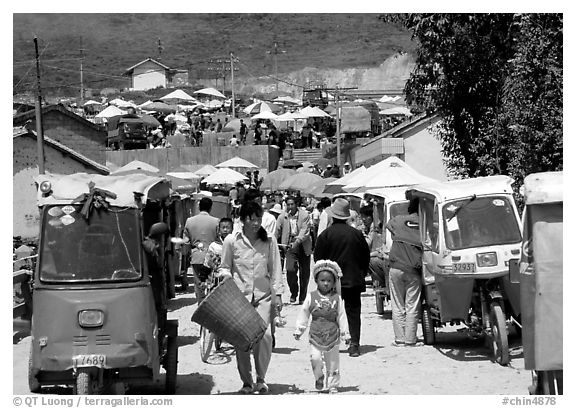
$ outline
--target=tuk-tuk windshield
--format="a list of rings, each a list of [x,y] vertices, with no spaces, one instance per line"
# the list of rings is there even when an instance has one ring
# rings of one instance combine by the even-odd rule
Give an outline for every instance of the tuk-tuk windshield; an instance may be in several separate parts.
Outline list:
[[[466,198],[450,202],[444,205],[442,209],[444,227],[445,231],[446,244],[449,249],[457,249],[517,243],[521,241],[521,236],[515,213],[511,203],[507,197],[501,196],[488,196],[490,197]]]
[[[82,205],[67,205],[63,206],[52,206],[45,208],[41,233],[41,243],[39,265],[39,277],[44,282],[76,282],[83,283],[97,281],[107,282],[133,280],[138,280],[142,277],[139,246],[140,240],[136,209],[121,209],[113,207],[91,211],[88,221],[80,213]]]

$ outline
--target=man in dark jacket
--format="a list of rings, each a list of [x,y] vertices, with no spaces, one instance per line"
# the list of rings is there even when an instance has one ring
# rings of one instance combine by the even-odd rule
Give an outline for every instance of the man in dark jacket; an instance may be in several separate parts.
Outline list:
[[[322,232],[318,237],[314,253],[314,260],[328,259],[337,262],[342,270],[343,276],[341,280],[341,292],[349,325],[351,340],[348,352],[351,357],[356,357],[360,355],[359,349],[361,322],[361,293],[366,291],[365,276],[368,272],[370,256],[370,251],[362,232],[350,226],[346,222],[350,215],[350,204],[345,198],[337,198],[330,207],[324,210],[333,218],[333,224]]]

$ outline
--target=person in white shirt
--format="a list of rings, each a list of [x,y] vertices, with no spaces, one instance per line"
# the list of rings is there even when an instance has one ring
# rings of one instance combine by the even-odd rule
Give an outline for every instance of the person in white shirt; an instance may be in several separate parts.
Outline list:
[[[239,146],[239,142],[235,134],[234,133],[229,142],[229,143],[231,147],[237,147]]]

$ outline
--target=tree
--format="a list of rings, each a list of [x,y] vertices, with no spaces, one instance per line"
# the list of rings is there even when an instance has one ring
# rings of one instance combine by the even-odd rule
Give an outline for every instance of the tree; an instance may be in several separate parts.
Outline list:
[[[520,181],[528,172],[560,169],[562,161],[562,16],[557,14],[406,14],[392,17],[411,31],[417,43],[415,67],[405,86],[406,100],[415,109],[439,113],[442,119],[437,129],[447,166],[452,176],[473,177],[495,174],[508,174]]]

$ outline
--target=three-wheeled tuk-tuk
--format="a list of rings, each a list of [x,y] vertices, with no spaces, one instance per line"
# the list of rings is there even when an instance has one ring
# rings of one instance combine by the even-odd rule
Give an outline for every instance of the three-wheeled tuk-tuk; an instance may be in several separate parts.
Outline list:
[[[163,220],[170,185],[165,178],[134,174],[122,176],[105,176],[80,173],[69,175],[41,175],[37,177],[39,206],[41,210],[38,263],[34,276],[33,297],[34,308],[31,325],[31,350],[29,364],[29,388],[36,393],[42,386],[57,385],[72,386],[74,394],[111,393],[122,392],[126,386],[160,384],[160,366],[165,369],[165,392],[174,393],[176,388],[178,348],[177,344],[178,320],[167,320],[166,262],[165,257],[169,227]]]
[[[528,175],[525,179],[524,192],[526,206],[523,215],[523,242],[520,263],[521,308],[522,312],[522,334],[525,368],[533,371],[533,383],[529,388],[531,394],[563,394],[563,172],[547,172]]]
[[[382,224],[382,230],[383,252],[389,254],[392,243],[391,232],[384,227],[388,221],[397,215],[408,213],[408,206],[409,202],[404,195],[409,186],[402,187],[387,187],[367,190],[364,195],[373,201],[373,205],[374,223],[377,225]],[[373,283],[376,301],[376,309],[378,314],[384,314],[384,303],[390,299],[389,284],[389,261],[386,256],[384,260],[385,268],[385,280],[381,281],[377,280]]]
[[[496,361],[503,366],[509,363],[508,331],[507,322],[520,313],[519,284],[509,280],[509,261],[519,257],[521,244],[520,221],[511,186],[513,179],[507,176],[490,176],[471,179],[421,184],[410,188],[411,196],[419,198],[420,236],[423,247],[423,279],[424,283],[422,313],[422,326],[425,344],[435,344],[435,329],[447,323],[456,324],[465,323],[469,335],[476,337],[484,336],[490,344]]]

